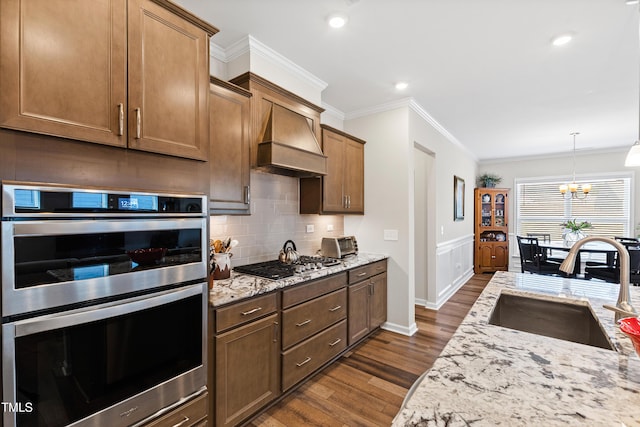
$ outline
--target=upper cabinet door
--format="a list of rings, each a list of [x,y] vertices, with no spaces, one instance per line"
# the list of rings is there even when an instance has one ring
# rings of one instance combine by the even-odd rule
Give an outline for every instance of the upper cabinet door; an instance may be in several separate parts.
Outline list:
[[[126,105],[126,0],[2,0],[0,8],[0,79],[2,86],[0,93],[0,126],[10,128],[118,146],[126,146],[124,114]]]
[[[129,132],[129,147],[164,154],[201,160],[208,159],[209,118],[208,113],[209,79],[208,35],[205,31],[149,0],[129,0],[129,103],[128,110]]]
[[[347,197],[347,210],[351,213],[364,213],[364,144],[350,139],[346,139],[345,144],[345,156],[346,162],[344,172],[344,192]]]
[[[323,208],[326,211],[339,212],[345,210],[346,205],[343,181],[345,166],[344,146],[345,142],[345,138],[339,134],[325,130],[323,130],[322,137],[323,152],[327,159],[327,175],[323,177],[324,182],[323,187]]]

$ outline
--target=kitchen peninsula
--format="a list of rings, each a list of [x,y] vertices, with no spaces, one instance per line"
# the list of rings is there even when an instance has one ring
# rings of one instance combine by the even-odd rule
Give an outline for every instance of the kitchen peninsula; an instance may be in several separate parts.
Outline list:
[[[631,342],[614,324],[614,313],[602,307],[603,303],[615,303],[620,285],[600,282],[506,272],[497,272],[469,312],[431,369],[419,380],[394,421],[393,426],[478,426],[555,425],[624,426],[640,425],[640,359],[634,352]],[[519,331],[489,324],[488,320],[501,293],[590,306],[615,350],[609,350]],[[631,297],[634,307],[640,307],[640,288],[631,287]]]

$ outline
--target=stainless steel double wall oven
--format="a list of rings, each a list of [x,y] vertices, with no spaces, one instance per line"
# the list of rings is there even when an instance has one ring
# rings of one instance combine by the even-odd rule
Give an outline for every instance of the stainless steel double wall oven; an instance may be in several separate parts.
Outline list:
[[[2,397],[4,426],[128,426],[143,422],[206,390],[206,336],[208,243],[206,197],[194,194],[163,194],[141,191],[89,188],[4,181],[2,185],[2,265]]]

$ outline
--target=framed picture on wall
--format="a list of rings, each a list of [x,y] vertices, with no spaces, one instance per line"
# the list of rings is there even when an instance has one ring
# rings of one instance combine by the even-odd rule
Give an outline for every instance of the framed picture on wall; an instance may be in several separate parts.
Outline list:
[[[460,221],[464,220],[464,212],[465,190],[465,180],[457,176],[454,176],[454,221]]]

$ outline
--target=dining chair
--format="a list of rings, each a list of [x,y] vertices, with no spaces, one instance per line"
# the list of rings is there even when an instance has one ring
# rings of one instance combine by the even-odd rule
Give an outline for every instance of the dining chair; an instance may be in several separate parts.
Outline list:
[[[614,266],[589,266],[585,267],[585,278],[588,279],[594,278],[613,283],[619,283],[620,277],[620,269],[618,257],[616,255]],[[629,254],[630,268],[630,282],[636,286],[640,285],[640,246],[627,246],[627,250]]]
[[[551,243],[551,233],[527,233],[527,237],[533,237],[538,238],[539,242],[541,241],[544,243]],[[553,253],[552,249],[543,249],[542,252],[544,259],[549,261],[556,262],[561,262],[565,259],[561,257],[553,257]]]
[[[565,274],[558,269],[562,263],[548,260],[545,256],[543,250],[539,245],[538,237],[531,237],[517,236],[517,239],[520,253],[521,269],[522,274],[526,271],[531,273],[553,275],[563,275]]]

